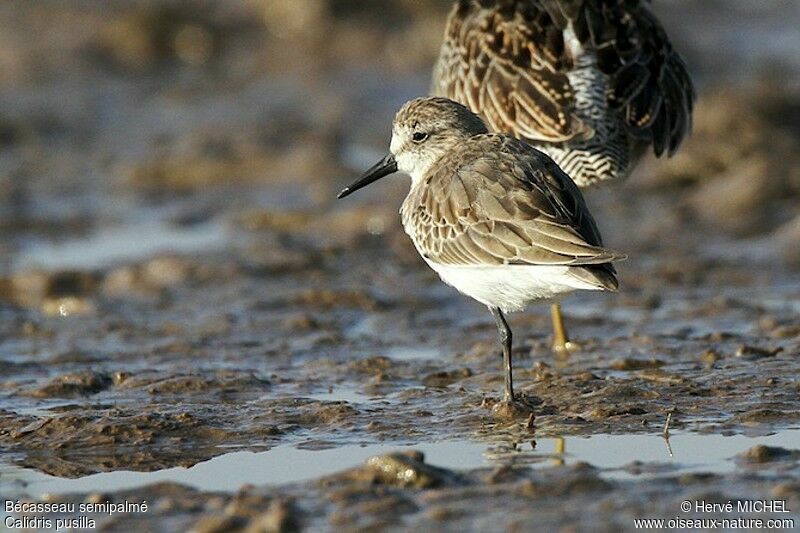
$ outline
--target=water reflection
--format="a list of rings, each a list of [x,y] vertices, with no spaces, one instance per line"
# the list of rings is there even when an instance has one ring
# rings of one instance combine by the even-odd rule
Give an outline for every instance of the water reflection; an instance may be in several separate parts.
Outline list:
[[[522,446],[515,444],[489,446],[479,442],[462,440],[397,446],[393,444],[349,445],[316,450],[287,446],[279,446],[264,452],[234,451],[187,468],[176,467],[153,472],[116,471],[91,475],[76,479],[60,478],[12,465],[0,466],[0,492],[6,495],[39,497],[43,494],[126,490],[158,482],[176,482],[208,491],[234,491],[244,484],[267,485],[280,485],[305,481],[327,475],[362,464],[370,456],[411,449],[419,450],[425,453],[427,463],[454,470],[464,470],[505,464],[538,468],[587,463],[598,469],[604,477],[619,479],[640,478],[691,472],[725,473],[735,470],[734,456],[758,444],[800,449],[800,429],[788,429],[766,436],[752,437],[744,435],[729,436],[691,433],[672,434],[668,442],[671,448],[665,448],[662,435],[613,435],[605,434],[582,437],[541,438]]]

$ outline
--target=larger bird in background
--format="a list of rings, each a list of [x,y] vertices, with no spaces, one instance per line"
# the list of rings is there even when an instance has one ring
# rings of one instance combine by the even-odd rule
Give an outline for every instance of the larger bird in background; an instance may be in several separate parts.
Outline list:
[[[657,156],[672,155],[691,128],[694,89],[684,61],[672,47],[666,33],[644,0],[457,0],[448,18],[444,41],[433,73],[432,94],[459,101],[481,116],[492,130],[510,133],[549,154],[580,188],[626,177],[649,146]],[[552,306],[555,352],[568,354],[570,346],[558,303]]]

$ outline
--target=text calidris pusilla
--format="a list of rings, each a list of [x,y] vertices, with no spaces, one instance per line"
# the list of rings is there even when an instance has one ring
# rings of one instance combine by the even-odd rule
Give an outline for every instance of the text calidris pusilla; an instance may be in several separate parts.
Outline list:
[[[581,187],[626,177],[649,145],[657,156],[673,153],[690,130],[694,91],[688,70],[645,0],[457,0],[448,18],[443,45],[433,73],[432,94],[461,102],[483,118],[491,130],[510,133],[547,153]],[[553,304],[554,350],[567,355],[568,341],[558,303]]]
[[[419,253],[446,283],[488,307],[496,321],[503,352],[505,376],[504,402],[514,402],[511,364],[511,332],[502,313],[524,309],[529,303],[577,290],[616,290],[617,281],[612,262],[624,257],[602,247],[600,235],[578,188],[550,157],[510,135],[490,133],[481,119],[462,105],[446,98],[431,97],[412,100],[400,109],[394,120],[389,154],[339,194],[341,198],[387,175],[400,171],[411,176],[411,189],[401,208],[402,223]]]

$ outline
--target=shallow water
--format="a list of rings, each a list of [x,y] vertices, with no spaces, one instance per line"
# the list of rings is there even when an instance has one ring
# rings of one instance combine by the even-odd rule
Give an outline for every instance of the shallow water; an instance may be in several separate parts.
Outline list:
[[[511,446],[493,447],[474,441],[426,442],[402,446],[395,444],[340,445],[314,451],[281,444],[265,452],[233,451],[187,468],[177,467],[151,472],[114,471],[72,479],[50,476],[34,470],[6,465],[0,471],[0,493],[13,498],[76,493],[124,491],[162,482],[173,482],[205,491],[235,491],[244,485],[286,485],[323,477],[360,465],[372,456],[408,450],[422,450],[428,464],[456,471],[461,471],[503,464],[522,464],[541,467],[569,465],[585,462],[599,469],[602,476],[614,479],[644,479],[698,472],[722,474],[737,470],[736,456],[757,445],[800,448],[800,429],[785,429],[763,436],[701,434],[686,432],[674,433],[667,439],[659,435],[610,435],[598,434],[582,437],[541,438]]]
[[[139,260],[166,252],[180,254],[187,254],[195,252],[212,252],[223,248],[230,235],[223,224],[216,222],[203,223],[184,228],[174,226],[156,219],[143,222],[102,229],[87,236],[56,242],[41,240],[24,243],[15,254],[11,267],[12,271],[21,271],[27,269],[43,269],[47,270],[76,269],[88,270],[97,269]]]

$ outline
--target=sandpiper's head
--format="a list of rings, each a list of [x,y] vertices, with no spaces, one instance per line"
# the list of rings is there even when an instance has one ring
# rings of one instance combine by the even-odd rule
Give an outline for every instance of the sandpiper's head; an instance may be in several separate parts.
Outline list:
[[[389,174],[399,171],[410,175],[414,183],[421,179],[432,165],[449,151],[469,137],[487,132],[487,128],[480,118],[464,106],[447,98],[435,97],[425,97],[408,101],[396,114],[393,124],[390,154],[363,174],[360,178],[341,192],[338,197],[341,198]]]
[[[487,128],[480,118],[464,106],[447,98],[435,97],[413,99],[404,105],[396,114],[393,124],[390,150],[397,163],[398,170],[410,175],[415,182],[420,179],[433,164],[450,150],[469,137],[487,132]]]

